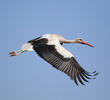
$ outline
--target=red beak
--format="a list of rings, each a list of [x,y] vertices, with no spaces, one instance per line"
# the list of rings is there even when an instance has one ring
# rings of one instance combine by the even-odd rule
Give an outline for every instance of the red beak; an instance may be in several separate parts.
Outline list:
[[[82,41],[81,44],[83,44],[87,45],[91,47],[95,47],[94,46],[84,41]]]

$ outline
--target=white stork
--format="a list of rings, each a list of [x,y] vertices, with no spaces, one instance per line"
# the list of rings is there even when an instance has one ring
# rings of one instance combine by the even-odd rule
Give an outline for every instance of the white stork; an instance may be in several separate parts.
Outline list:
[[[81,67],[75,59],[73,55],[63,47],[62,46],[63,43],[78,43],[90,46],[90,47],[94,47],[92,45],[84,41],[80,38],[76,38],[75,40],[67,40],[59,35],[57,34],[46,34],[42,36],[32,40],[28,41],[29,42],[23,45],[22,46],[20,50],[11,52],[8,54],[11,56],[15,56],[28,51],[32,51],[35,50],[38,55],[46,61],[52,65],[52,66],[68,75],[76,84],[77,85],[78,85],[78,81],[83,85],[84,85],[83,81],[88,82],[87,78],[88,79],[93,79],[95,78],[91,76],[96,76],[98,73],[96,71],[92,72],[93,73],[88,72]]]

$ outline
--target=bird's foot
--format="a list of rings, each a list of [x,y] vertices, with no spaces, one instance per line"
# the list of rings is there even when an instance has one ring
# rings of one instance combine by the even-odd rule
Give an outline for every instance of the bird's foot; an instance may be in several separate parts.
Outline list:
[[[17,52],[15,51],[13,51],[9,53],[9,55],[10,57],[18,55],[17,54]]]

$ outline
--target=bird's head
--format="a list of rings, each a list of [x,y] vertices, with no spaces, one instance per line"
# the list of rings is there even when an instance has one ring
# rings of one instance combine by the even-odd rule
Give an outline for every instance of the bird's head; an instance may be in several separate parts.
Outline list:
[[[94,47],[94,46],[88,43],[82,39],[81,38],[77,38],[75,39],[76,43],[78,43],[90,46],[90,47]]]

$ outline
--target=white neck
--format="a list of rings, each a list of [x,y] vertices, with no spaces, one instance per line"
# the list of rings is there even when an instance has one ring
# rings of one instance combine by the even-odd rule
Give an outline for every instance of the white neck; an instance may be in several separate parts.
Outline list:
[[[61,42],[66,43],[77,43],[77,41],[75,40],[68,40],[65,39],[61,40]]]

